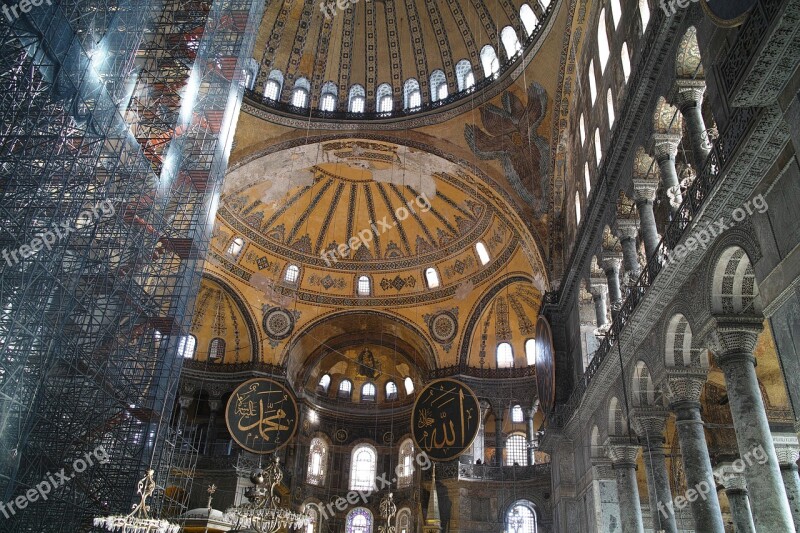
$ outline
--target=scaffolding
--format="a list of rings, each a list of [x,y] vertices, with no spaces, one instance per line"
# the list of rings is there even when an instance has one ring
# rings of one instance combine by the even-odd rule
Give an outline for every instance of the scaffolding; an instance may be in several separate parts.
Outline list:
[[[181,335],[186,335],[242,97],[244,71],[264,9],[264,0],[59,0],[0,17],[0,229],[0,502],[10,502],[64,469],[70,480],[52,482],[47,499],[29,503],[26,508],[3,509],[0,530],[10,532],[89,532],[92,515],[129,511],[138,479],[150,465],[168,478],[176,472],[161,466],[182,458],[176,438],[165,446],[181,361],[176,352]]]

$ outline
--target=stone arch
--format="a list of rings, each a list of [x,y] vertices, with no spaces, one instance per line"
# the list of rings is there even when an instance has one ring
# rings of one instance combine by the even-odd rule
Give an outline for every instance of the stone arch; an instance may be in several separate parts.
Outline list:
[[[693,335],[691,326],[685,316],[681,313],[677,313],[668,321],[665,338],[665,365],[668,367],[683,367],[691,365],[691,352]]]
[[[754,271],[750,257],[744,249],[735,245],[727,247],[715,257],[710,287],[711,309],[713,315],[760,315],[762,311],[762,306]]]
[[[613,396],[609,402],[608,413],[608,436],[622,436],[628,434],[628,424],[624,414],[623,406],[616,396]]]
[[[636,365],[631,380],[632,404],[636,407],[656,405],[656,392],[655,387],[650,369],[644,361],[639,360]]]
[[[694,26],[690,26],[684,34],[679,44],[676,56],[676,76],[680,79],[695,79],[700,80],[705,79],[705,76],[702,63],[702,59],[697,40],[697,31]]]

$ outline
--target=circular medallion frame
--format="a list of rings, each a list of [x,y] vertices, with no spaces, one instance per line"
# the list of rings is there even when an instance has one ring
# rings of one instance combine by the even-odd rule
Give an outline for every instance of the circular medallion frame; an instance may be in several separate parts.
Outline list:
[[[410,425],[412,438],[416,447],[426,453],[431,460],[437,462],[446,462],[457,458],[470,448],[477,436],[480,424],[480,405],[477,397],[470,387],[463,383],[451,378],[441,378],[430,382],[418,393],[412,408]],[[424,443],[428,438],[435,443],[436,439],[436,429],[429,437],[425,429],[441,420],[452,417],[458,419],[455,407],[458,403],[461,408],[460,419],[463,420],[463,414],[471,411],[469,421],[474,420],[474,429],[469,429],[469,438],[467,438],[467,429],[466,424],[461,424],[462,443],[458,446],[432,447]],[[438,386],[441,398],[452,393],[457,395],[456,390],[465,394],[459,396],[460,402],[446,400],[437,404],[436,392],[434,387]],[[454,441],[458,431],[454,428],[451,418],[450,426]],[[447,435],[446,424],[442,422],[444,430],[444,438],[447,442]],[[456,389],[444,390],[447,384],[453,385]],[[438,413],[433,413],[434,409],[438,409]]]
[[[269,338],[277,341],[284,340],[292,334],[295,324],[295,319],[291,312],[280,307],[274,307],[266,311],[262,319],[262,325],[263,329]]]
[[[247,451],[261,455],[273,453],[281,449],[291,441],[298,429],[298,405],[293,393],[281,383],[265,376],[248,380],[242,383],[232,392],[225,409],[225,419],[228,430],[236,443]],[[260,396],[280,398],[267,403],[266,413],[264,407],[264,398],[255,399]],[[277,435],[274,439],[268,435],[273,431]],[[261,446],[256,446],[256,439],[262,440]],[[275,412],[274,416],[264,417],[271,412]],[[256,427],[258,435],[252,435]],[[246,425],[242,427],[243,420]]]
[[[443,311],[431,317],[429,323],[429,328],[431,336],[439,343],[449,343],[456,337],[458,330],[458,322],[454,315],[448,311]]]

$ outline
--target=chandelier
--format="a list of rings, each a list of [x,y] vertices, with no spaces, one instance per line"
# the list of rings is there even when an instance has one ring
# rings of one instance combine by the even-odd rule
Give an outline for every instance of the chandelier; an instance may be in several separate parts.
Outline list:
[[[311,523],[312,517],[304,513],[298,513],[286,508],[279,507],[280,499],[275,493],[275,487],[284,479],[279,463],[279,458],[275,456],[271,464],[264,469],[257,469],[252,472],[250,479],[254,486],[247,489],[244,495],[250,502],[229,508],[226,513],[226,520],[234,524],[236,528],[250,529],[258,533],[275,533],[283,528],[299,529]]]
[[[127,515],[116,515],[104,517],[96,517],[93,521],[94,526],[104,528],[109,531],[124,533],[178,533],[181,527],[171,523],[166,520],[151,518],[149,514],[150,508],[146,500],[154,493],[156,486],[153,469],[149,469],[145,477],[138,482],[137,492],[140,496],[140,502],[134,506],[132,512]]]

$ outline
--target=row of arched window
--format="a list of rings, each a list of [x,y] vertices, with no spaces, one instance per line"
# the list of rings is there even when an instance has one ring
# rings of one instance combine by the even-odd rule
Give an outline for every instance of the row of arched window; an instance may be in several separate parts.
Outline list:
[[[455,66],[455,84],[459,93],[471,91],[475,85],[474,66],[466,59],[462,59]],[[507,61],[511,61],[522,52],[523,46],[515,29],[509,25],[500,31],[500,41]],[[403,110],[408,111],[419,110],[422,106],[422,96],[419,80],[410,77],[403,85]],[[294,81],[289,100],[292,106],[298,108],[308,108],[311,103],[311,84],[307,78],[301,77]],[[321,88],[318,106],[319,110],[326,112],[335,112],[340,101],[337,83],[328,80]],[[495,78],[500,70],[500,60],[494,47],[488,44],[480,50],[480,60],[484,78]],[[449,87],[445,73],[438,68],[430,74],[430,98],[433,103],[446,99],[449,95]],[[281,99],[284,89],[284,75],[279,69],[273,69],[268,75],[263,94],[266,99],[276,101]],[[394,90],[387,82],[377,87],[375,102],[375,111],[379,113],[392,113],[394,105]],[[347,96],[347,112],[357,114],[366,112],[366,91],[361,84],[351,86]],[[520,7],[520,16],[527,39],[533,35],[540,22],[532,7],[526,3]],[[551,0],[540,0],[540,6],[543,13],[548,7]]]
[[[599,77],[595,67],[595,57],[590,60],[587,72],[591,106],[595,105],[598,95],[598,87],[605,73],[612,55],[609,36],[609,21],[611,25],[611,35],[618,29],[622,16],[622,8],[619,0],[610,0],[608,12],[604,7],[600,12],[596,34],[599,65]],[[631,74],[631,52],[626,41],[621,45],[619,58],[623,76],[623,83],[627,84]],[[608,131],[612,129],[616,121],[615,94],[620,94],[619,90],[615,92],[611,86],[606,89],[606,113],[608,121]],[[603,154],[603,150],[600,127],[595,127],[593,137],[595,166],[599,169]],[[648,0],[638,0],[639,15],[641,25],[640,30],[643,34],[649,23],[651,16]],[[592,183],[590,167],[588,160],[584,167],[584,186],[586,199],[590,196]],[[587,138],[586,121],[582,113],[579,120],[579,126],[581,149],[586,148]],[[582,213],[580,193],[575,191],[575,208],[576,224],[580,225]],[[588,153],[589,149],[585,149],[583,153]]]
[[[356,285],[356,294],[359,296],[368,296],[372,295],[372,282],[370,277],[366,275],[361,275],[357,278]],[[424,270],[424,278],[428,289],[433,289],[438,288],[441,284],[439,274],[435,267],[429,267]],[[284,272],[283,281],[288,284],[293,285],[297,285],[300,275],[300,266],[293,264],[289,264]],[[242,237],[235,237],[230,241],[227,251],[228,255],[234,258],[239,258],[246,242]],[[477,242],[475,245],[475,251],[482,266],[486,265],[490,262],[491,258],[487,248],[483,242]]]
[[[377,389],[374,383],[370,382],[362,384],[360,397],[361,401],[375,401],[377,398]],[[348,379],[344,379],[338,384],[337,398],[349,400],[352,398],[353,383]],[[385,383],[385,397],[387,401],[395,400],[399,398],[398,387],[394,381],[390,380]],[[317,390],[324,394],[328,393],[332,380],[331,375],[326,373],[320,379],[317,386]],[[411,377],[407,375],[404,379],[403,383],[406,395],[409,396],[414,393],[414,383]]]
[[[189,335],[180,337],[178,348],[178,356],[187,359],[193,359],[196,353],[197,341],[195,335]],[[208,356],[208,360],[215,362],[219,362],[223,361],[226,349],[226,344],[224,339],[220,338],[214,338],[209,342]]]
[[[513,368],[515,359],[512,345],[507,342],[502,342],[497,345],[496,354],[497,368]],[[528,366],[534,366],[536,363],[536,346],[535,339],[531,338],[532,339],[527,339],[524,346],[526,359]]]
[[[350,490],[370,490],[376,481],[378,456],[376,448],[368,443],[361,443],[353,448],[351,455],[350,475],[348,485]],[[319,486],[325,485],[331,450],[330,444],[326,438],[319,436],[312,439],[310,444],[306,480],[308,484]],[[410,486],[413,479],[414,445],[410,438],[403,441],[400,445],[398,455],[398,466],[396,470],[398,488],[404,488]]]

